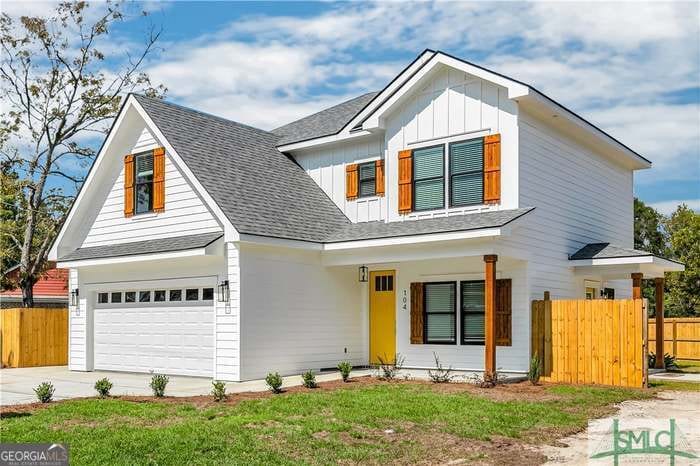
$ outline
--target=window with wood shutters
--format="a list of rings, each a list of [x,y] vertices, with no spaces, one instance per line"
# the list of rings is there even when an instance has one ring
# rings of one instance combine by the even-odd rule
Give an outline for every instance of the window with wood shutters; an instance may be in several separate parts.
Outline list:
[[[465,141],[449,144],[449,151],[450,182],[449,186],[450,200],[450,206],[454,207],[483,204],[483,166],[483,137]]]
[[[444,175],[444,146],[441,145],[432,147],[413,150],[413,210],[418,211],[444,208],[445,203],[444,198],[445,184]]]
[[[350,164],[346,166],[346,200],[353,200],[358,197],[359,183],[359,172],[357,164]]]
[[[411,150],[403,150],[398,152],[398,210],[400,214],[411,213],[413,206],[413,158]]]
[[[375,192],[377,196],[384,196],[385,192],[385,184],[384,165],[384,161],[382,160],[375,161],[376,169],[376,188]]]
[[[126,155],[124,158],[124,216],[129,217],[133,216],[134,212],[134,155]]]
[[[478,281],[463,281],[460,283],[461,295],[461,318],[462,326],[461,330],[462,338],[461,340],[462,344],[484,344],[485,336],[485,283],[482,279]]]
[[[456,343],[456,295],[455,290],[456,286],[456,282],[431,282],[423,284],[424,288],[424,339],[425,343],[440,344],[452,344]]]
[[[501,194],[501,139],[500,134],[495,134],[484,137],[484,202],[488,204],[495,204],[500,202]]]
[[[164,148],[158,148],[153,150],[153,196],[152,207],[154,212],[163,212],[165,209],[165,152]]]
[[[135,213],[138,214],[152,211],[153,205],[153,152],[151,151],[146,153],[135,155],[135,162],[134,181],[135,189]]]
[[[359,165],[359,197],[363,197],[374,196],[376,193],[376,165],[374,161],[373,162],[363,163]]]

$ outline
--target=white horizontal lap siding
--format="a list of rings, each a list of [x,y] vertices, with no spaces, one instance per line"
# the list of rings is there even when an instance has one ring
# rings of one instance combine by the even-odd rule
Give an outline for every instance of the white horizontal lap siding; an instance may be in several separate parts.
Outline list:
[[[519,125],[520,133],[520,205],[537,207],[525,224],[517,229],[515,235],[504,240],[513,246],[531,251],[532,257],[529,267],[531,276],[532,298],[540,298],[546,289],[556,298],[583,298],[583,277],[575,275],[568,262],[568,256],[587,243],[608,242],[625,247],[633,247],[633,173],[591,149],[558,132],[547,124],[527,114],[521,113]],[[628,282],[615,282],[616,296],[627,296]]]
[[[348,201],[346,197],[346,165],[380,159],[383,154],[383,140],[379,137],[373,137],[359,141],[353,141],[301,152],[293,154],[297,161],[311,177],[349,218],[352,222],[363,222],[381,220],[385,219],[386,207],[386,198],[375,196],[360,198]]]
[[[128,218],[124,216],[124,170],[123,163],[119,163],[119,173],[106,199],[102,205],[81,247],[87,247],[128,242],[221,231],[221,226],[197,194],[191,184],[183,176],[171,159],[170,155],[166,153],[165,164],[165,209],[164,213],[136,215]],[[142,132],[131,153],[135,154],[153,149],[161,146],[146,128]]]
[[[240,254],[238,246],[233,243],[226,243],[226,261],[225,268],[219,280],[229,280],[229,302],[223,302],[217,299],[215,333],[216,342],[215,355],[215,377],[220,380],[240,381],[240,284]]]
[[[388,212],[389,220],[428,218],[502,208],[517,208],[518,178],[517,174],[518,156],[517,104],[508,98],[506,89],[443,65],[430,73],[398,109],[388,116],[386,122],[386,160]],[[501,133],[501,165],[502,189],[500,207],[486,206],[463,208],[449,208],[400,216],[397,211],[398,193],[398,151],[411,148],[423,141],[435,139],[434,144],[445,143],[439,139],[464,134],[463,140],[495,133]],[[446,185],[449,180],[446,170]],[[446,206],[448,201],[446,192]]]
[[[84,289],[77,306],[69,304],[69,359],[68,364],[70,370],[75,370],[82,371],[91,370],[91,356],[88,350],[91,337],[89,328],[88,301]],[[69,269],[69,297],[71,292],[77,288],[81,288],[77,269]]]
[[[396,269],[397,277],[397,329],[397,352],[405,357],[405,366],[422,368],[435,367],[434,353],[437,354],[443,366],[461,370],[484,371],[484,345],[438,344],[410,344],[410,286],[411,282],[452,281],[456,282],[456,291],[459,299],[460,288],[459,282],[465,280],[484,280],[483,261],[452,259],[439,261],[426,261],[400,264]],[[496,262],[497,278],[510,278],[512,282],[512,346],[497,346],[497,370],[501,372],[527,372],[530,332],[527,272],[525,264],[505,267]],[[458,298],[456,314],[458,343],[460,339],[460,307]],[[402,309],[402,297],[405,292],[407,296],[407,309]]]
[[[354,365],[366,364],[367,358],[364,311],[362,305],[362,296],[355,267],[341,268],[325,268],[320,265],[318,253],[297,253],[280,249],[244,247],[241,253],[241,371],[243,380],[262,378],[269,372],[277,371],[282,374],[298,374],[306,370],[334,367],[342,360],[350,360]]]

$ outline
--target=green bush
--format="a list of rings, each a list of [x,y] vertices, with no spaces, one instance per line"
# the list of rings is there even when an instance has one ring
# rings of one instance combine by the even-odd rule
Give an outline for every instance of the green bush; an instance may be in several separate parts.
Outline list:
[[[154,374],[149,385],[153,392],[154,396],[159,397],[163,397],[165,392],[166,387],[169,381],[169,379],[166,375],[162,374]]]
[[[677,367],[676,362],[676,358],[668,353],[664,353],[664,364],[665,368],[669,369]],[[655,368],[656,356],[654,352],[650,352],[648,356],[648,368]]]
[[[282,378],[279,373],[275,372],[276,373],[268,373],[265,380],[270,390],[274,393],[282,393]]]
[[[108,397],[110,395],[110,391],[113,385],[107,378],[103,378],[96,381],[94,386],[95,390],[99,393],[97,394],[102,398]]]
[[[339,369],[343,382],[348,382],[352,368],[352,366],[350,362],[346,361],[343,361],[338,364],[337,368]]]
[[[535,354],[531,359],[528,374],[528,379],[533,385],[537,385],[539,381],[541,373],[541,363],[539,355]]]
[[[310,389],[318,387],[317,386],[315,376],[312,370],[308,370],[302,374],[303,384],[306,388],[310,388]]]
[[[227,399],[226,388],[225,382],[213,380],[212,383],[213,388],[212,393],[214,400],[218,402],[224,401]]]
[[[42,403],[48,403],[52,401],[55,390],[54,386],[49,382],[43,382],[37,386],[34,390],[38,399]]]

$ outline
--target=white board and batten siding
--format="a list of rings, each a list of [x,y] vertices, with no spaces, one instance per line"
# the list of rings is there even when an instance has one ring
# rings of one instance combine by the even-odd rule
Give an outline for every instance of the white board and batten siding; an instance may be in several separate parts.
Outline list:
[[[520,113],[520,205],[537,207],[527,220],[512,237],[503,239],[515,247],[532,252],[528,268],[533,299],[541,299],[544,290],[550,291],[553,298],[583,298],[584,277],[575,275],[568,262],[569,255],[588,243],[608,242],[624,247],[633,247],[633,172],[556,130],[546,123],[526,113]],[[606,285],[616,288],[616,297],[627,297],[630,292],[630,281],[618,281]]]
[[[119,164],[120,170],[110,191],[83,242],[81,247],[87,247],[171,237],[222,231],[219,223],[188,181],[166,153],[165,164],[165,211],[157,214],[152,213],[137,215],[128,218],[124,216],[124,170],[123,163]],[[144,128],[131,152],[133,154],[150,150],[161,146],[148,129]]]
[[[408,219],[427,218],[503,208],[507,209],[516,208],[518,201],[518,104],[508,98],[506,89],[457,70],[441,65],[423,78],[417,91],[407,97],[405,101],[386,118],[386,160],[388,212],[389,221]],[[413,213],[403,216],[398,214],[398,154],[400,150],[429,146],[447,142],[474,138],[497,133],[501,133],[501,204],[497,206],[480,206],[465,208],[448,208],[422,213]]]
[[[378,160],[383,157],[383,140],[379,137],[373,137],[355,141],[348,142],[312,149],[294,154],[297,161],[300,165],[346,215],[352,222],[362,222],[382,220],[386,219],[386,198],[378,196],[363,197],[352,200],[346,200],[346,176],[345,167],[350,164],[354,164]]]

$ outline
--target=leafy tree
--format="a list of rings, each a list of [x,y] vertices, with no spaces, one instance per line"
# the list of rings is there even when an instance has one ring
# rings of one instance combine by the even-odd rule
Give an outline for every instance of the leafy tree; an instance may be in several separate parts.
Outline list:
[[[10,234],[19,237],[20,230],[17,228],[20,211],[21,190],[18,181],[18,175],[9,162],[0,163],[0,269],[1,277],[0,286],[4,289],[13,286],[7,279],[5,273],[19,262],[20,256],[20,251],[15,246],[10,239]]]
[[[162,96],[165,90],[162,86],[153,87],[149,78],[141,69],[145,59],[153,50],[160,33],[151,27],[142,51],[134,57],[128,54],[123,61],[114,56],[107,57],[99,49],[105,44],[116,50],[113,44],[108,44],[110,31],[115,24],[125,20],[124,3],[99,3],[95,12],[86,1],[60,2],[47,17],[22,16],[18,21],[4,13],[0,18],[0,44],[3,56],[0,71],[0,98],[2,102],[0,117],[0,158],[13,166],[18,176],[11,186],[19,186],[19,199],[12,204],[20,209],[7,226],[3,218],[2,236],[11,243],[20,260],[19,283],[23,293],[23,306],[33,306],[32,288],[44,267],[50,246],[63,221],[71,196],[56,186],[57,178],[79,186],[83,178],[70,170],[71,166],[87,167],[96,154],[89,141],[91,135],[107,132],[109,123],[117,113],[124,95],[129,92],[141,92],[153,96]],[[115,72],[107,72],[104,68],[108,63],[117,67]]]
[[[667,235],[663,227],[664,223],[664,216],[653,208],[645,204],[641,199],[634,198],[634,248],[650,252],[658,256],[665,257],[669,256],[668,241]],[[643,280],[642,287],[642,293],[644,297],[648,299],[650,316],[655,315],[655,285],[653,280]]]
[[[668,273],[666,283],[668,291],[665,302],[669,316],[700,316],[700,214],[691,209],[683,203],[678,208],[665,223],[670,236],[670,247],[673,257],[684,263],[686,268],[684,272]]]

